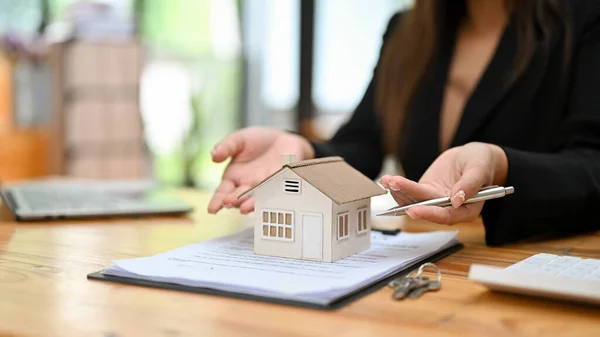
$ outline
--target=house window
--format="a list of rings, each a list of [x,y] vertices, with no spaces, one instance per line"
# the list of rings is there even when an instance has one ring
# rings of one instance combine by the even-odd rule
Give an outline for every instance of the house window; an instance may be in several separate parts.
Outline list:
[[[349,236],[349,231],[348,212],[344,213],[338,214],[337,221],[337,228],[338,236],[337,234],[338,240],[340,240],[346,238]]]
[[[272,210],[262,210],[262,237],[268,239],[287,241],[293,241],[294,237],[294,219],[293,212]]]
[[[367,213],[367,208],[362,208],[357,211],[357,233],[363,233],[367,231],[368,230]]]
[[[286,179],[284,181],[284,192],[290,194],[300,194],[301,190],[301,184],[300,180]]]

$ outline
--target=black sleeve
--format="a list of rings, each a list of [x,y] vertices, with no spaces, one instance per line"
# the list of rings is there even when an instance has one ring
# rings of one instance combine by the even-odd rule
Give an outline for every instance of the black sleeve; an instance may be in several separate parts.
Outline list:
[[[600,34],[600,22],[596,22],[579,41],[579,45],[573,56],[573,74],[568,106],[568,113],[563,121],[561,134],[557,134],[558,139],[563,139],[561,150],[556,153],[535,153],[504,147],[508,160],[508,173],[506,185],[515,187],[515,194],[485,203],[482,216],[486,232],[486,240],[489,245],[498,245],[530,238],[560,236],[581,233],[600,229],[600,218],[597,211],[600,207]]]
[[[376,67],[371,80],[361,101],[350,118],[336,133],[331,139],[326,142],[321,143],[313,142],[312,144],[317,158],[329,156],[340,156],[350,165],[371,179],[375,179],[381,170],[383,162],[385,156],[380,122],[376,113],[375,102],[375,74],[379,65],[379,61]],[[384,35],[381,49],[383,49],[383,45],[393,30],[400,18],[401,13],[397,13],[390,20]]]

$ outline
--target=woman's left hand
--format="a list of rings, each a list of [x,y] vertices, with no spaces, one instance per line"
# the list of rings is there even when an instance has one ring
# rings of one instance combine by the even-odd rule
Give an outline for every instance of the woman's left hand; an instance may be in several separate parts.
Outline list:
[[[506,178],[508,163],[504,152],[499,146],[483,143],[468,143],[468,144],[447,150],[436,159],[417,183],[403,177],[386,175],[382,177],[380,181],[384,188],[389,189],[392,195],[399,205],[403,205],[438,197],[450,196],[453,207],[421,206],[412,207],[406,212],[408,216],[414,219],[418,218],[435,223],[452,225],[457,223],[475,220],[481,212],[484,202],[480,202],[469,204],[463,204],[464,201],[474,196],[482,187],[492,185],[504,185]]]

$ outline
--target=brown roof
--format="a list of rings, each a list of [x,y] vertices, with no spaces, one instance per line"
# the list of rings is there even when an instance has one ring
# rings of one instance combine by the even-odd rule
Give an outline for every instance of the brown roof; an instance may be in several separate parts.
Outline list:
[[[240,197],[244,196],[271,179],[284,169],[288,168],[338,204],[343,204],[376,196],[386,194],[386,190],[381,187],[348,164],[341,157],[325,157],[327,158],[316,159],[297,162],[286,165],[254,187],[243,193]]]

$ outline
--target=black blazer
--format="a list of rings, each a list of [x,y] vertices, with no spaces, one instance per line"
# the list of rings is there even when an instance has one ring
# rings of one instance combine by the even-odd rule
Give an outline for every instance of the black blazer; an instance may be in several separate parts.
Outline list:
[[[564,3],[570,10],[569,21],[571,25],[571,61],[564,72],[564,34],[557,34],[549,49],[537,49],[529,69],[510,87],[501,85],[505,74],[511,70],[513,58],[517,50],[516,27],[511,21],[504,32],[497,49],[483,76],[466,105],[452,144],[456,146],[474,141],[496,144],[503,148],[508,158],[509,167],[506,186],[515,186],[515,195],[485,202],[481,215],[486,231],[487,245],[497,245],[540,236],[559,236],[600,229],[600,188],[600,0],[569,0]],[[449,24],[442,32],[440,48],[420,88],[412,100],[401,137],[402,152],[397,155],[408,179],[418,180],[439,154],[439,121],[445,83],[452,55],[456,24]],[[362,100],[351,117],[330,140],[324,143],[312,143],[317,156],[341,156],[351,165],[374,180],[380,173],[384,156],[380,123],[376,112],[374,94],[377,89],[373,79]],[[384,47],[388,35],[403,15],[398,12],[390,21],[383,39]]]

